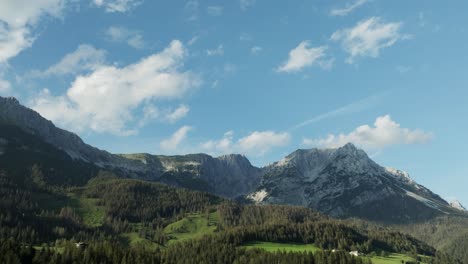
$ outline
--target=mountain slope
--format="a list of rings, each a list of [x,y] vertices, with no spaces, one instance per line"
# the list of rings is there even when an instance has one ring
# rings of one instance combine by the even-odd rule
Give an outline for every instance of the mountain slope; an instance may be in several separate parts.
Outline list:
[[[388,222],[426,219],[443,214],[448,214],[453,212],[447,202],[426,188],[413,181],[406,173],[396,170],[383,168],[370,159],[364,151],[357,149],[353,144],[348,144],[340,148],[322,150],[318,149],[298,150],[287,156],[282,160],[267,167],[261,183],[256,192],[250,194],[246,197],[261,204],[288,204],[306,206],[336,217],[355,216],[375,220]]]
[[[340,217],[355,216],[368,219],[395,222],[411,220],[422,220],[445,214],[461,214],[462,210],[456,210],[440,197],[411,179],[407,173],[394,169],[381,167],[369,158],[365,152],[350,144],[337,149],[317,149],[297,150],[281,160],[263,168],[253,167],[246,157],[234,154],[214,157],[204,154],[194,154],[179,156],[168,156],[145,154],[112,154],[85,144],[77,135],[61,129],[32,110],[20,105],[16,98],[0,98],[0,125],[18,129],[49,146],[47,152],[53,147],[58,155],[72,163],[86,164],[95,171],[101,169],[111,171],[119,176],[162,182],[170,185],[208,192],[225,197],[232,198],[243,196],[258,203],[299,205],[309,207],[331,215]],[[0,163],[11,156],[8,146],[15,141],[13,134],[0,136]],[[75,179],[67,184],[79,182],[82,184],[91,177],[89,172],[82,180]],[[23,156],[36,155],[38,151],[26,153],[23,148]],[[53,177],[67,177],[65,171]],[[27,143],[23,143],[25,150],[29,147]],[[26,167],[32,168],[33,162]]]
[[[242,155],[227,155],[215,158],[205,154],[197,154],[181,156],[167,156],[144,154],[115,155],[86,144],[75,134],[56,127],[51,121],[47,120],[34,111],[21,105],[15,98],[6,98],[0,97],[0,125],[21,130],[24,135],[28,134],[34,136],[36,141],[40,141],[59,152],[63,154],[63,158],[67,157],[75,162],[85,163],[97,168],[112,171],[120,176],[155,181],[159,181],[176,186],[211,192],[226,197],[234,197],[253,191],[259,182],[261,170],[251,165],[249,161]],[[8,142],[12,142],[11,135],[4,135],[0,140],[0,160],[10,156],[6,151]],[[84,182],[89,178],[84,177]]]

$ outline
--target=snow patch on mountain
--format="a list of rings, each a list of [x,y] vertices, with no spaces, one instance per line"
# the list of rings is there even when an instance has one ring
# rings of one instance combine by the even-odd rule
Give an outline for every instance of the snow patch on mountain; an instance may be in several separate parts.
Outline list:
[[[385,167],[385,170],[389,173],[396,178],[400,180],[402,180],[406,182],[414,184],[415,182],[406,171],[404,171],[389,167]]]
[[[423,203],[427,206],[437,210],[445,214],[449,214],[441,209],[440,205],[433,201],[416,194],[407,190],[403,189],[406,193],[406,195],[407,195]]]
[[[465,207],[457,200],[453,200],[449,202],[450,206],[453,208],[463,211],[467,211]]]
[[[256,192],[252,193],[247,196],[247,199],[249,199],[255,202],[256,203],[260,203],[267,197],[268,193],[265,189],[263,189]]]

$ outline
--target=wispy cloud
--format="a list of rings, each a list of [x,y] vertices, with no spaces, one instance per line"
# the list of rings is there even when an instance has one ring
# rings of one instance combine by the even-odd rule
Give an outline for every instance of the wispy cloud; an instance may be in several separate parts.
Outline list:
[[[345,61],[352,64],[357,57],[370,57],[374,58],[378,57],[382,49],[387,48],[395,44],[397,41],[410,38],[410,36],[406,34],[402,34],[400,31],[402,26],[402,22],[395,22],[387,23],[383,22],[381,18],[377,17],[372,17],[368,19],[360,21],[355,27],[339,30],[333,33],[330,40],[341,42],[343,49],[349,54],[349,58]]]
[[[142,34],[139,31],[126,28],[127,27],[117,26],[111,26],[106,30],[105,35],[106,36],[108,40],[115,42],[122,42],[127,44],[132,47],[137,49],[141,49],[144,48],[145,44]]]
[[[311,66],[315,64],[321,66],[323,66],[321,62],[326,56],[326,52],[327,48],[326,46],[312,47],[310,41],[306,40],[303,41],[296,47],[289,52],[289,56],[287,60],[281,65],[277,69],[278,72],[286,72],[286,73],[299,71],[306,67]]]
[[[187,20],[189,21],[193,21],[198,20],[199,16],[199,2],[196,0],[189,0],[185,5],[184,9],[187,16]]]
[[[208,6],[207,9],[207,13],[212,16],[221,16],[223,13],[223,7],[221,6]]]
[[[103,7],[104,8],[106,12],[112,13],[116,12],[123,13],[127,12],[139,5],[144,1],[142,0],[93,0],[94,4],[99,7]]]
[[[224,55],[224,48],[222,44],[218,45],[218,47],[214,49],[210,49],[206,50],[207,55],[210,56],[220,56]]]
[[[239,0],[240,2],[240,8],[244,11],[250,8],[255,5],[256,1],[257,0]]]
[[[192,127],[188,126],[183,126],[173,133],[170,137],[160,142],[160,147],[163,151],[171,153],[179,152],[178,150],[179,146],[187,137],[188,132],[192,131]]]
[[[356,1],[346,4],[347,5],[343,8],[339,8],[333,9],[330,11],[330,15],[335,16],[345,16],[366,3],[370,1],[368,0],[356,0]]]
[[[199,40],[200,36],[196,35],[197,36],[193,36],[187,43],[190,47],[191,46],[194,44]]]
[[[255,46],[251,48],[251,54],[255,54],[253,55],[260,53],[263,49],[263,48],[259,46]]]
[[[382,93],[380,94],[374,95],[338,108],[334,110],[315,116],[300,123],[290,128],[290,132],[296,130],[308,125],[315,123],[331,118],[346,114],[352,113],[356,113],[372,107],[376,105],[387,93]]]
[[[41,77],[46,77],[52,75],[64,75],[82,73],[80,72],[95,70],[99,67],[105,64],[106,51],[101,49],[97,49],[89,44],[80,44],[76,50],[67,54],[58,62],[42,72],[36,71],[31,74]]]

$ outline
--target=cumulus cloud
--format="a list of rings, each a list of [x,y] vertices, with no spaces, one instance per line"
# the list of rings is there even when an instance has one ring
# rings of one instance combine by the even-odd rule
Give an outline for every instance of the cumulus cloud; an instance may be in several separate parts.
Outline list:
[[[60,75],[75,74],[79,73],[83,71],[95,70],[104,64],[106,55],[106,51],[104,50],[94,48],[92,45],[84,44],[80,44],[76,50],[66,55],[57,63],[51,66],[43,72],[39,73],[39,75],[47,76],[50,75]]]
[[[284,146],[288,144],[290,140],[290,136],[287,132],[278,133],[271,131],[255,131],[249,135],[238,140],[238,144],[241,152],[250,153],[254,153],[258,155],[263,155],[268,152],[275,147]]]
[[[39,22],[42,17],[47,16],[58,17],[60,16],[65,5],[66,0],[44,0],[40,1],[18,0],[13,1],[0,1],[0,63],[6,63],[10,59],[16,56],[25,49],[31,47],[36,37],[32,32]]]
[[[404,145],[415,144],[423,144],[429,142],[433,137],[432,133],[430,133],[417,129],[402,128],[399,124],[392,120],[388,114],[377,118],[373,126],[365,125],[360,126],[348,134],[342,134],[336,135],[330,134],[328,137],[320,139],[311,139],[305,138],[302,143],[306,146],[322,147],[327,148],[335,148],[340,147],[350,142],[368,150],[378,150],[393,145],[406,144]]]
[[[234,153],[235,149],[233,139],[234,132],[232,130],[227,132],[226,132],[221,139],[215,140],[210,140],[202,143],[201,146],[202,151],[205,151],[211,154],[217,155]]]
[[[368,0],[357,0],[352,3],[348,3],[344,8],[339,8],[333,9],[330,11],[330,15],[335,16],[345,16],[366,3],[370,1]]]
[[[188,132],[192,130],[192,127],[188,126],[184,126],[180,128],[170,137],[160,142],[160,147],[163,151],[170,152],[174,152],[178,150],[180,143],[182,143],[187,137]]]
[[[186,51],[181,41],[175,40],[161,52],[154,54],[142,59],[136,63],[120,68],[108,65],[99,67],[89,74],[78,76],[64,95],[54,96],[48,91],[44,91],[35,98],[31,103],[32,108],[53,121],[68,128],[79,132],[85,128],[101,133],[110,133],[118,135],[128,135],[137,133],[135,129],[127,127],[135,121],[134,112],[142,105],[156,102],[162,99],[168,100],[173,99],[179,99],[194,87],[198,86],[200,82],[197,76],[189,71],[182,71],[183,62],[186,55]],[[189,110],[183,109],[171,114],[169,120],[174,120],[180,117]]]
[[[240,0],[240,8],[245,11],[246,10],[251,7],[255,5],[256,1],[257,0]]]
[[[207,141],[201,144],[201,148],[209,153],[216,154],[241,153],[243,154],[257,156],[262,156],[269,152],[276,147],[286,146],[290,141],[290,135],[285,132],[263,131],[255,131],[250,134],[235,141],[233,137],[234,132],[228,130],[221,139]]]
[[[208,6],[207,9],[207,13],[212,16],[218,16],[222,15],[223,11],[223,7],[221,6]]]
[[[325,59],[327,47],[326,46],[314,47],[310,47],[310,41],[305,40],[301,42],[298,46],[290,51],[288,59],[280,66],[277,69],[278,72],[296,72],[301,70],[306,67],[314,65],[318,65],[322,67],[326,67],[326,60]]]
[[[141,49],[144,48],[145,44],[143,37],[140,32],[126,28],[127,27],[117,26],[111,26],[106,30],[105,34],[106,36],[110,41],[117,42],[125,43],[132,47],[137,49]]]
[[[336,31],[331,35],[331,40],[341,42],[342,48],[350,55],[346,61],[349,63],[353,63],[354,59],[358,57],[370,57],[374,58],[378,57],[382,49],[392,46],[398,41],[403,39],[407,39],[410,37],[400,32],[402,26],[401,22],[386,23],[382,21],[382,19],[378,17],[371,17],[371,18],[361,21],[353,28],[348,28]]]
[[[220,56],[224,55],[224,48],[222,44],[218,45],[218,47],[214,49],[210,49],[206,50],[207,55],[210,56]]]
[[[93,1],[96,6],[104,8],[106,12],[113,13],[115,12],[124,13],[129,11],[143,2],[142,0],[93,0]]]

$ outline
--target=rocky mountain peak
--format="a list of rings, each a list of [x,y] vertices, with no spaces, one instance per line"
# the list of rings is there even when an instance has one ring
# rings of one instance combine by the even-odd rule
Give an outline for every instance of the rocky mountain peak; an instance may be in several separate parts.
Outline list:
[[[20,104],[18,100],[14,97],[1,97],[0,95],[0,102],[3,104],[9,104],[18,105]]]
[[[449,203],[451,207],[462,211],[467,211],[465,207],[457,200],[454,200]]]
[[[397,179],[401,181],[408,182],[406,183],[414,184],[415,182],[406,171],[404,171],[396,169],[389,167],[385,167],[385,169],[386,171]]]
[[[219,158],[217,159],[227,162],[225,163],[236,164],[244,164],[250,166],[251,166],[251,164],[250,162],[244,155],[240,154],[225,154],[227,155],[222,155],[216,158]]]
[[[417,184],[403,171],[392,169],[386,169],[373,161],[364,151],[349,143],[339,148],[331,149],[301,149],[295,151],[281,160],[267,167],[260,186],[246,197],[256,203],[269,204],[285,204],[306,206],[334,216],[356,216],[379,220],[393,219],[397,221],[405,221],[411,217],[423,219],[432,215],[443,214],[449,211],[447,203],[442,199],[423,186]]]

